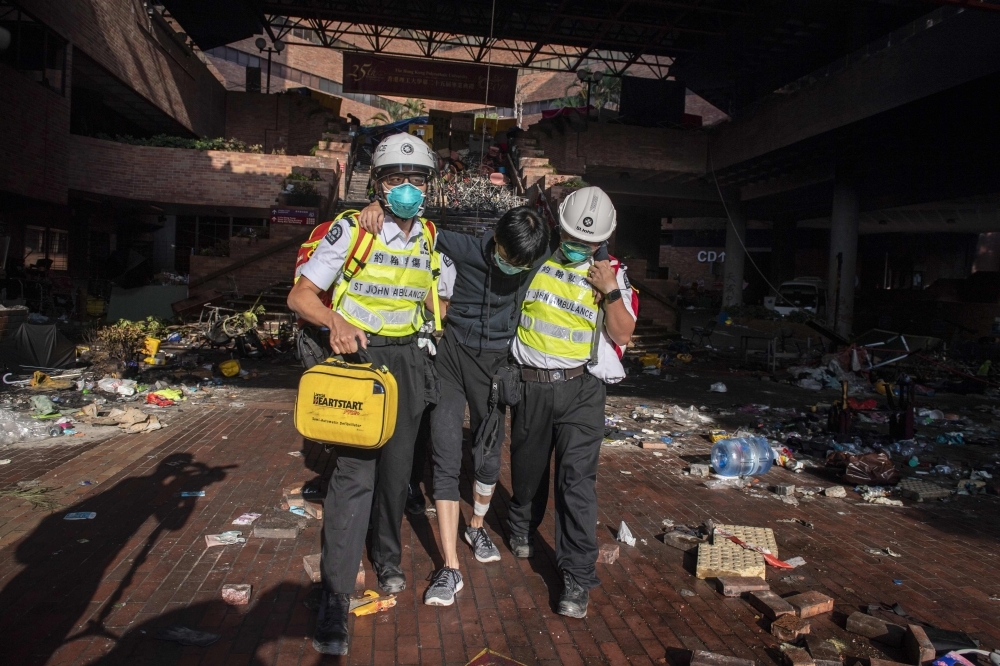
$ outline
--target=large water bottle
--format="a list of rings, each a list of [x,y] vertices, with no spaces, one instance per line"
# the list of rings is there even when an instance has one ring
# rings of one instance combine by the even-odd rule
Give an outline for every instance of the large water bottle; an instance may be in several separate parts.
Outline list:
[[[762,437],[740,437],[742,438],[724,439],[716,442],[711,451],[711,463],[715,472],[722,477],[736,477],[763,474],[770,470],[773,462],[773,453],[766,439]]]

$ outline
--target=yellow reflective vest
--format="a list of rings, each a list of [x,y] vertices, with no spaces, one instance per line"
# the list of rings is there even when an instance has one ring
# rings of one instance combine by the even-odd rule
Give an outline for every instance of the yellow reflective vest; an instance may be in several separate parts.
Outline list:
[[[526,293],[517,334],[522,343],[545,354],[584,362],[590,358],[592,342],[596,333],[598,306],[593,293],[593,287],[586,281],[587,267],[578,268],[562,265],[550,258],[537,272]]]
[[[431,289],[436,290],[439,271],[439,255],[434,249],[434,231],[426,220],[421,217],[422,235],[408,250],[392,250],[385,245],[380,234],[366,234],[362,241],[365,248],[357,248],[357,235],[361,232],[355,224],[350,227],[354,237],[345,267],[345,278],[338,283],[333,293],[332,308],[352,324],[369,333],[392,337],[400,337],[416,333],[423,324],[424,299]],[[356,262],[356,268],[347,265]]]

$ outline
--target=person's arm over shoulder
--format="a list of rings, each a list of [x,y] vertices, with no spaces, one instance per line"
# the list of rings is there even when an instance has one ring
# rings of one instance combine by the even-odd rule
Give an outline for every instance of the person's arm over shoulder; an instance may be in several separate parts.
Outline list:
[[[308,278],[311,282],[322,290],[329,289],[340,278],[352,239],[352,231],[347,220],[342,219],[332,226],[326,235],[321,241],[310,258],[301,268],[300,276]]]
[[[440,253],[440,272],[438,280],[438,293],[440,298],[450,300],[453,293],[456,275],[455,264],[447,254]]]
[[[480,257],[482,253],[481,248],[481,240],[469,234],[460,233],[445,229],[439,229],[437,234],[436,247],[438,251],[448,255],[455,263],[469,263],[471,257]]]

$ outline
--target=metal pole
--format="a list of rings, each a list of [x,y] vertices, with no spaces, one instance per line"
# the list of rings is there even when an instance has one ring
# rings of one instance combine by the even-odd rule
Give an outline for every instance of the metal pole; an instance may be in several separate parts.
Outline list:
[[[270,93],[271,66],[271,58],[273,49],[269,48],[267,50],[268,54],[267,75],[267,91],[266,95]]]
[[[835,305],[833,321],[833,327],[836,331],[838,327],[841,299],[841,282],[843,263],[843,252],[839,252],[836,256],[837,261],[836,278],[837,281],[835,295]]]

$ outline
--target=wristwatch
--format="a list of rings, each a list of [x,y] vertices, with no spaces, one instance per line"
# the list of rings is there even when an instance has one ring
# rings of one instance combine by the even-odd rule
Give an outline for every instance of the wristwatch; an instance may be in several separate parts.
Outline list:
[[[621,290],[617,288],[605,294],[605,303],[611,303],[616,302],[622,298]]]

